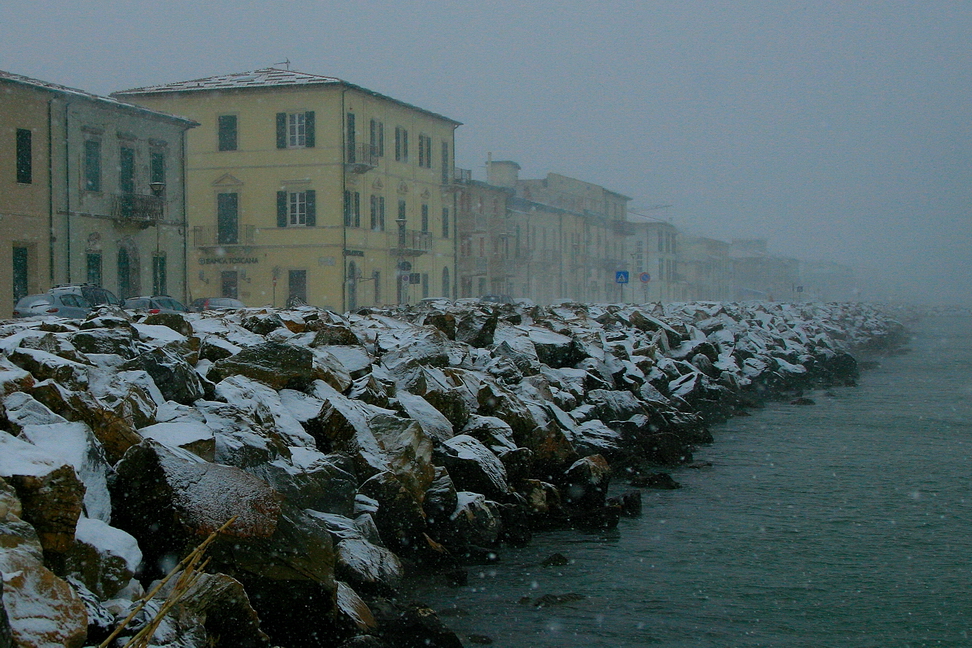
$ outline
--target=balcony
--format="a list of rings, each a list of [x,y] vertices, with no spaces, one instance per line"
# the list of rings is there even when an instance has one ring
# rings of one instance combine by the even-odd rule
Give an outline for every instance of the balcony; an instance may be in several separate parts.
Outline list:
[[[432,248],[433,238],[431,232],[424,231],[400,229],[398,235],[396,246],[391,249],[391,253],[396,257],[419,256],[431,252]]]
[[[215,227],[194,226],[191,231],[191,246],[197,248],[216,247],[249,246],[255,244],[256,227],[251,225],[244,225],[241,232],[219,232]]]
[[[129,223],[133,223],[145,226],[156,223],[162,220],[164,215],[164,198],[152,195],[124,194],[113,194],[111,205],[111,216],[115,219]]]
[[[346,171],[350,173],[362,174],[377,167],[379,157],[374,149],[370,145],[364,144],[348,149],[345,167]]]
[[[467,183],[472,181],[472,174],[471,169],[463,169],[458,167],[454,169],[454,182],[459,183]]]

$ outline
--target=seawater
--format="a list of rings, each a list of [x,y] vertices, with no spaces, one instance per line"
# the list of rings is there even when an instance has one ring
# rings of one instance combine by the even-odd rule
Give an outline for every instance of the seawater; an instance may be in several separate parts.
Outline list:
[[[642,646],[703,647],[865,647],[972,646],[972,319],[939,317],[913,323],[910,353],[880,359],[880,366],[864,372],[858,386],[811,393],[813,407],[775,403],[714,428],[715,442],[695,454],[713,465],[702,470],[680,469],[672,473],[684,488],[672,491],[645,491],[642,517],[622,520],[616,531],[593,534],[565,531],[538,534],[527,548],[501,550],[499,563],[471,567],[468,587],[452,588],[430,583],[416,584],[409,595],[435,607],[468,644],[471,634],[490,638],[496,647]],[[546,594],[582,594],[583,600],[538,608],[529,603]],[[571,560],[565,567],[541,567],[542,561],[557,551]]]

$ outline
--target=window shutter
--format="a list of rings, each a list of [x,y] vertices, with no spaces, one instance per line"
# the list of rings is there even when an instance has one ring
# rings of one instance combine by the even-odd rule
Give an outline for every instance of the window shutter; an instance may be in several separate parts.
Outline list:
[[[288,223],[288,203],[287,205],[288,196],[286,191],[277,191],[277,227],[286,227]]]
[[[305,147],[312,148],[310,147],[315,147],[315,115],[314,111],[307,111],[305,114]]]
[[[276,144],[278,149],[282,149],[287,148],[287,113],[276,113]]]
[[[310,227],[316,226],[316,190],[306,190],[306,225]]]

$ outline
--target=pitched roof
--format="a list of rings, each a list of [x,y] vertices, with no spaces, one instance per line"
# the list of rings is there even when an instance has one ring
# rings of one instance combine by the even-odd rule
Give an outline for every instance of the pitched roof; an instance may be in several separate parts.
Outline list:
[[[357,90],[378,98],[384,99],[460,126],[458,121],[337,78],[284,69],[270,67],[253,71],[214,76],[197,79],[137,88],[111,93],[116,97],[206,91],[281,88],[279,87],[338,85]]]
[[[4,81],[32,87],[42,90],[75,97],[146,115],[152,117],[178,122],[188,127],[193,127],[199,125],[195,121],[182,117],[150,109],[114,98],[101,96],[78,89],[9,72],[0,69],[0,82]]]

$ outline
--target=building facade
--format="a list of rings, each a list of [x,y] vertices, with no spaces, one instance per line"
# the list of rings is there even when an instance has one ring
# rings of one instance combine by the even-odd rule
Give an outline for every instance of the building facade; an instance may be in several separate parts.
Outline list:
[[[626,251],[632,267],[631,277],[632,283],[628,301],[642,302],[657,301],[681,301],[686,299],[687,291],[680,267],[681,250],[679,230],[671,223],[640,216],[630,216],[630,225],[634,233],[626,240]]]
[[[283,305],[302,302],[344,311],[363,306],[414,302],[425,297],[454,296],[456,280],[455,194],[453,190],[454,132],[459,122],[332,77],[269,68],[257,71],[129,90],[113,95],[160,110],[188,116],[201,124],[188,140],[189,282],[192,297],[224,296],[238,298],[248,305]]]
[[[3,310],[7,315],[22,294],[41,292],[56,284],[87,282],[104,286],[122,298],[148,294],[164,294],[186,299],[186,232],[183,169],[185,132],[195,125],[193,121],[62,86],[0,71],[0,121],[4,135],[0,153],[8,162],[0,183],[0,227],[5,231],[0,259]]]

